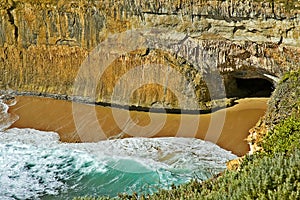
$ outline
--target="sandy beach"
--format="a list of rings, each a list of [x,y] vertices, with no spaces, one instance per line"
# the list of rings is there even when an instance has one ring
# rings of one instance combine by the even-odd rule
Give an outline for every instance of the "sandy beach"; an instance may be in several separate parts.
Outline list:
[[[248,134],[248,130],[253,127],[266,110],[268,98],[250,98],[238,100],[235,106],[208,114],[194,115],[196,114],[168,114],[130,111],[107,107],[82,104],[66,101],[47,98],[23,96],[17,96],[17,105],[11,106],[9,112],[19,115],[19,120],[14,123],[11,127],[24,128],[32,128],[44,131],[54,131],[59,133],[61,141],[66,142],[93,142],[97,141],[118,135],[121,137],[129,137],[133,136],[138,137],[194,137],[211,141],[216,143],[223,148],[230,151],[239,156],[243,155],[249,151],[249,146],[244,140]]]

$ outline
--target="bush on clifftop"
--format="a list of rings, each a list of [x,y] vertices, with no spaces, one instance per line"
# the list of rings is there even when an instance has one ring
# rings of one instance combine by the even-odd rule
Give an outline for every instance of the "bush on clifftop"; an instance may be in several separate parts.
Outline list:
[[[300,120],[292,117],[288,118],[277,125],[267,134],[263,141],[262,145],[264,150],[268,153],[288,152],[298,147],[299,149],[300,139]]]

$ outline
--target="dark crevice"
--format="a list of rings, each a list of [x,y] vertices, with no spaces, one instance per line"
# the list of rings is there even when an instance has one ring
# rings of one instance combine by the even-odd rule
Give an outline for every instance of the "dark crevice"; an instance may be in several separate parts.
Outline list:
[[[235,26],[233,30],[233,34],[235,34],[236,31],[241,30],[245,30],[246,28],[246,27],[242,25],[240,26]]]
[[[14,34],[15,40],[17,43],[19,35],[18,30],[19,32],[17,25],[15,23],[14,17],[12,13],[12,12],[16,7],[15,3],[13,1],[13,5],[9,8],[7,10],[8,20],[14,27]]]
[[[258,32],[260,33],[263,32],[256,29],[248,29],[247,32],[253,33],[257,33]]]
[[[270,97],[275,88],[273,82],[270,80],[263,78],[256,78],[258,77],[252,78],[246,77],[244,78],[240,76],[239,77],[231,76],[230,76],[226,78],[226,81],[225,83],[227,98],[236,98],[257,97]]]
[[[146,51],[142,54],[140,55],[143,57],[148,56],[150,54],[151,50],[150,48],[146,48]]]
[[[280,39],[277,44],[280,45],[282,44],[283,40],[283,36],[281,36]]]
[[[236,81],[237,87],[240,97],[270,97],[274,88],[273,84],[269,81],[265,79],[258,78],[246,79],[236,78]]]
[[[286,36],[287,36],[289,32],[296,28],[294,25],[293,27],[291,27],[287,29],[286,30],[285,32]]]

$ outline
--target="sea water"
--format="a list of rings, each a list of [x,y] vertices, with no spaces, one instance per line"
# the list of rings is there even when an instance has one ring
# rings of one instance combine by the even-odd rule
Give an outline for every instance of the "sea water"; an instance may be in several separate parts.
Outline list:
[[[30,129],[5,129],[18,118],[7,113],[8,103],[0,99],[0,106],[1,110],[0,119],[0,199],[71,199],[77,196],[106,196],[115,197],[121,193],[151,194],[161,189],[169,189],[173,185],[178,185],[186,183],[193,179],[201,181],[209,178],[225,169],[227,160],[236,158],[236,156],[212,143],[192,138],[131,138],[101,141],[96,143],[60,143],[58,134],[54,132],[47,132]]]

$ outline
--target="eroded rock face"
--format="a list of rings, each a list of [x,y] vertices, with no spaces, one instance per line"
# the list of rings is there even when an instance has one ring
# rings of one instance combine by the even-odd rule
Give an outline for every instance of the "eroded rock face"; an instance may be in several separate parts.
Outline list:
[[[299,13],[300,3],[296,1],[289,1],[285,3],[264,1],[205,1],[201,0],[129,1],[117,1],[41,0],[5,0],[0,3],[1,20],[0,25],[0,67],[1,73],[0,88],[37,93],[83,96],[92,101],[147,107],[153,106],[175,108],[194,109],[198,106],[205,109],[205,102],[214,99],[222,98],[222,92],[225,85],[225,97],[242,96],[237,79],[264,79],[273,82],[286,71],[300,67],[300,18]],[[89,75],[83,75],[79,73],[84,61],[91,52],[95,53],[95,48],[105,49],[102,44],[115,45],[123,38],[112,37],[115,41],[110,42],[108,38],[112,34],[131,33],[127,30],[140,30],[148,40],[137,49],[118,56],[107,66],[104,75],[100,77],[91,70]],[[166,75],[162,71],[172,69],[180,74],[181,79],[172,79],[172,75]],[[137,88],[132,91],[132,86],[140,84],[143,76],[154,82]],[[120,47],[112,46],[106,49],[108,58],[114,54],[113,50]],[[158,64],[165,66],[154,70],[149,69],[149,65]],[[132,69],[137,70],[125,79],[121,78]],[[163,74],[164,83],[154,83]],[[142,42],[133,38],[128,44]],[[152,29],[164,31],[160,32],[144,32]],[[120,89],[116,90],[115,85],[121,81]],[[113,93],[117,91],[118,98],[112,98]],[[93,79],[97,80],[96,84],[88,82]]]

